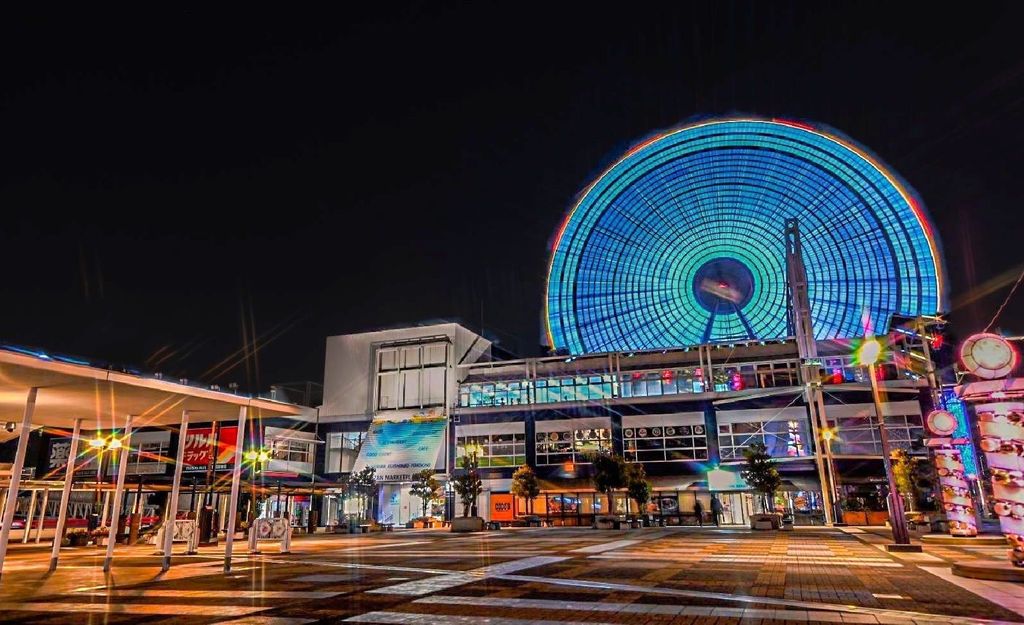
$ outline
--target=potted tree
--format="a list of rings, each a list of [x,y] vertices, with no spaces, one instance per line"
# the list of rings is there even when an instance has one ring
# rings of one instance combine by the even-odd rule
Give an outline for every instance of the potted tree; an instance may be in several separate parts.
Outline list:
[[[370,503],[378,488],[373,467],[364,467],[363,469],[350,475],[347,481],[347,489],[356,496],[359,502],[360,518],[356,519],[350,519],[349,533],[361,532],[361,526],[370,526],[374,524],[370,510]]]
[[[781,525],[781,515],[774,512],[774,495],[781,485],[781,478],[775,465],[775,461],[768,453],[764,443],[754,443],[745,449],[743,453],[746,462],[741,474],[745,481],[759,494],[763,513],[750,515],[751,529],[766,529],[765,524],[777,530]]]
[[[460,463],[463,470],[453,479],[453,489],[462,501],[463,509],[463,516],[452,519],[451,532],[475,532],[484,530],[484,519],[478,516],[470,516],[470,511],[475,508],[479,496],[482,491],[482,481],[477,471],[477,463],[475,454],[460,457]]]
[[[439,498],[441,489],[441,485],[434,476],[433,470],[429,469],[425,469],[415,474],[413,484],[410,492],[412,495],[420,498],[422,506],[421,515],[420,519],[411,521],[413,527],[418,525],[425,528],[433,527],[433,519],[428,516],[428,508],[433,501]]]
[[[843,521],[848,525],[867,525],[867,516],[864,510],[864,502],[859,498],[852,495],[848,497],[843,505]]]
[[[631,463],[627,465],[626,477],[627,479],[627,490],[629,497],[637,503],[638,507],[638,514],[645,526],[649,525],[649,518],[646,511],[651,493],[651,486],[646,477],[645,469],[642,464]]]
[[[540,495],[540,490],[537,478],[532,468],[525,464],[516,469],[512,479],[511,491],[516,497],[524,499],[527,505],[527,514],[525,518],[528,525],[539,524],[539,517],[533,514],[533,501]]]
[[[608,510],[612,509],[611,493],[626,486],[626,464],[623,458],[614,454],[606,452],[599,452],[590,456],[594,471],[593,480],[595,491],[608,497]],[[595,515],[594,529],[614,529],[620,524],[617,515]]]

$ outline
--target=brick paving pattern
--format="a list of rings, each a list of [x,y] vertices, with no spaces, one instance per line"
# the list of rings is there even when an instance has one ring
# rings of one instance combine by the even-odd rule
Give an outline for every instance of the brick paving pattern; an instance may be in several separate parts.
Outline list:
[[[162,577],[152,547],[119,548],[111,577],[100,571],[101,551],[90,548],[66,551],[62,561],[69,567],[47,576],[44,550],[13,550],[0,585],[0,623],[139,623],[169,625],[299,625],[338,622],[467,625],[488,617],[490,625],[522,625],[584,623],[712,624],[743,623],[932,623],[1024,622],[1013,601],[1024,589],[989,583],[966,584],[948,575],[950,561],[966,558],[1002,559],[1003,548],[927,544],[924,554],[889,554],[879,547],[886,539],[870,532],[851,533],[821,528],[782,532],[674,528],[616,531],[547,527],[464,536],[440,531],[396,532],[392,535],[298,537],[287,556],[267,548],[262,555],[237,558],[232,574],[222,574],[218,548],[204,548],[199,556],[175,557],[175,567]]]

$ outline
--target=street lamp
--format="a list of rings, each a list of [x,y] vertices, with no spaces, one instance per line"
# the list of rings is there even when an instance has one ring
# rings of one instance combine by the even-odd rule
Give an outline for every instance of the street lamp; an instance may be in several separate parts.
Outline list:
[[[833,497],[834,523],[842,523],[842,511],[839,492],[836,480],[836,471],[834,458],[832,452],[831,444],[833,440],[838,438],[836,428],[826,427],[822,429],[821,434],[826,446],[826,455],[829,467],[828,475],[829,479],[829,487]]]
[[[905,518],[903,499],[897,488],[891,464],[891,449],[884,421],[884,415],[876,371],[876,364],[882,354],[882,344],[873,336],[868,334],[858,348],[857,353],[859,364],[868,366],[873,402],[878,422],[883,464],[889,488],[888,503],[894,543],[898,546],[911,545]]]
[[[263,468],[270,459],[270,454],[269,450],[262,448],[250,448],[244,455],[244,459],[250,466],[250,517],[248,520],[251,522],[256,516],[255,478],[257,473],[262,473]]]
[[[100,508],[100,486],[103,482],[105,471],[105,461],[110,456],[104,456],[104,451],[113,451],[120,450],[123,442],[112,434],[108,437],[102,437],[98,431],[94,437],[88,441],[89,447],[97,452],[97,468],[95,498],[94,503],[95,508]],[[98,526],[103,526],[106,520],[105,517],[98,519]],[[106,516],[106,508],[99,510],[102,517]]]

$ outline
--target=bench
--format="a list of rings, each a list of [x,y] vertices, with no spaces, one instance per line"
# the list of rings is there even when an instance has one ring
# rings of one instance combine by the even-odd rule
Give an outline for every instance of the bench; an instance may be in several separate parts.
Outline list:
[[[384,523],[386,524],[382,524],[382,531],[387,532],[392,532],[394,528],[394,524],[392,523]]]
[[[485,527],[489,530],[500,530],[501,526],[500,522],[494,521],[488,521]]]

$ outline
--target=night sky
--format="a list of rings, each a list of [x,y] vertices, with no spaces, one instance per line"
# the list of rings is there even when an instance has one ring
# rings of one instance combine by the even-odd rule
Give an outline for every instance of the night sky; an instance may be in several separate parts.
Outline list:
[[[345,2],[345,13],[286,15],[192,11],[4,17],[0,32],[4,71],[0,84],[0,177],[2,292],[0,339],[246,388],[322,377],[325,336],[441,317],[459,317],[498,336],[509,350],[537,354],[549,240],[577,192],[632,143],[695,116],[744,113],[812,120],[832,126],[873,150],[919,191],[943,240],[953,294],[951,319],[960,335],[986,326],[1024,260],[1021,187],[1024,137],[1024,4],[975,3],[948,14],[937,4],[675,2],[670,5],[567,3],[444,6]],[[1024,288],[997,324],[1007,332],[1024,333]],[[247,333],[267,342],[255,362],[236,357]],[[959,302],[1001,275],[1000,288],[972,303]]]

